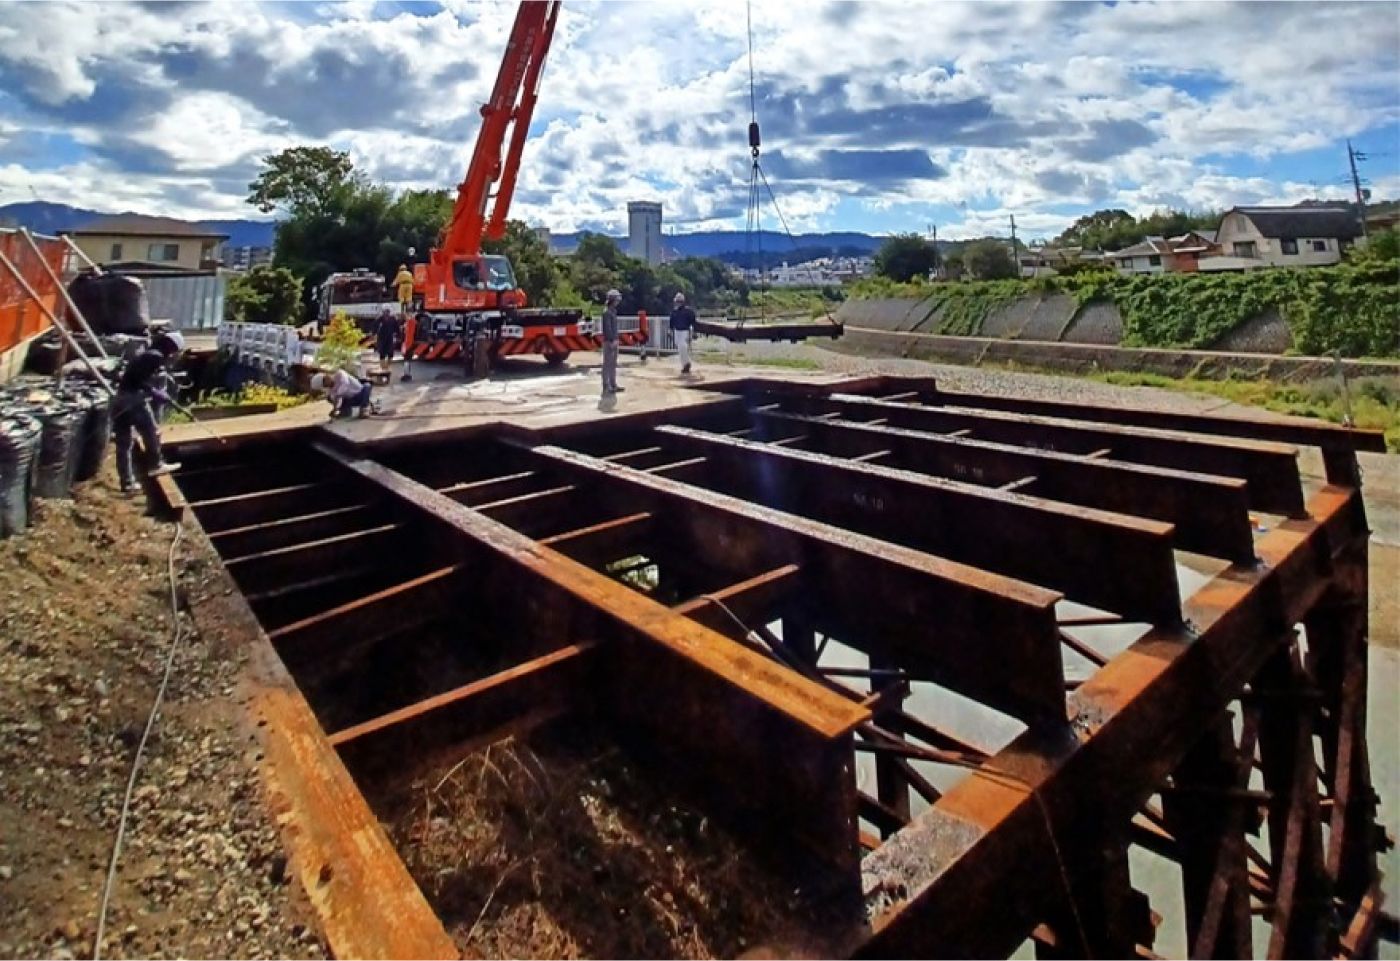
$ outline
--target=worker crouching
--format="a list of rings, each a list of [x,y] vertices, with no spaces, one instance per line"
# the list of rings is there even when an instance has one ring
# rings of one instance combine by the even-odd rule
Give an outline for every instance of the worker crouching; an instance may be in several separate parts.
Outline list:
[[[141,353],[126,366],[118,381],[116,393],[111,402],[111,417],[116,454],[116,466],[122,494],[130,494],[135,490],[132,458],[135,435],[140,435],[144,460],[152,465],[147,474],[152,476],[169,473],[179,468],[179,464],[166,462],[163,457],[156,417],[151,405],[153,401],[163,404],[171,403],[171,396],[166,392],[167,366],[184,350],[184,340],[177,331],[157,335],[151,347]]]
[[[373,412],[371,397],[372,393],[372,384],[357,378],[343,370],[338,369],[330,374],[316,374],[311,378],[310,385],[312,392],[325,395],[332,407],[331,418],[349,417],[352,411],[358,411],[358,416],[362,418]]]

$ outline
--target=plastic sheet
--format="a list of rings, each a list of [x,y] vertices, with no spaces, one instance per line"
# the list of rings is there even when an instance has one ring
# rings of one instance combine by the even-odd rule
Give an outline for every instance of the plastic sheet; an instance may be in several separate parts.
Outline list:
[[[0,400],[0,537],[7,537],[25,530],[29,525],[31,503],[34,491],[38,449],[43,427],[38,420],[17,411],[4,409],[4,403]]]

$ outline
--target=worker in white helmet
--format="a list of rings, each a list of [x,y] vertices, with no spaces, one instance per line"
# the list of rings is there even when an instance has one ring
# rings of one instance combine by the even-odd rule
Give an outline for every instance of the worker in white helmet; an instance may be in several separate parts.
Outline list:
[[[624,389],[617,384],[617,370],[619,351],[618,307],[622,297],[618,290],[613,289],[608,291],[605,297],[605,306],[602,317],[602,351],[603,355],[602,378],[602,390],[604,397],[612,396]]]
[[[681,368],[680,373],[685,376],[691,374],[691,346],[696,316],[694,311],[686,302],[685,294],[678,291],[675,295],[669,321],[676,345]]]
[[[311,377],[310,386],[312,393],[325,395],[332,408],[331,415],[333,419],[350,415],[351,411],[357,410],[360,418],[368,416],[372,411],[371,402],[372,384],[366,381],[362,381],[342,369],[338,369],[329,374],[319,373]]]
[[[118,379],[116,393],[111,402],[111,419],[116,452],[116,466],[121,492],[128,495],[135,490],[132,456],[135,434],[140,436],[145,461],[153,465],[147,473],[152,476],[173,472],[180,464],[166,462],[163,457],[156,417],[151,402],[167,404],[172,400],[167,390],[167,368],[184,350],[184,339],[177,330],[158,334],[150,346],[127,364]]]

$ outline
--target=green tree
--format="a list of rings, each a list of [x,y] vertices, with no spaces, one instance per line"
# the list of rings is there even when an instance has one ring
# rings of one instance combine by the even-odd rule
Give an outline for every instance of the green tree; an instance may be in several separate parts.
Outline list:
[[[437,244],[451,217],[454,204],[451,194],[446,190],[407,190],[394,199],[385,211],[380,227],[381,236],[374,265],[375,269],[386,278],[392,278],[400,265],[411,265],[414,260],[423,261]]]
[[[237,322],[273,324],[292,324],[297,321],[302,293],[302,280],[284,267],[259,266],[232,278],[227,287],[225,303],[225,319]]]
[[[991,239],[983,239],[968,244],[962,255],[965,268],[972,278],[978,280],[989,280],[1015,278],[1020,273],[1005,243]]]
[[[908,283],[916,277],[925,278],[938,267],[939,257],[936,246],[923,237],[912,232],[893,236],[885,241],[876,253],[874,260],[874,269],[877,274],[899,283]]]
[[[612,270],[620,269],[625,256],[615,241],[609,237],[595,233],[585,232],[580,237],[574,256],[575,260],[588,262],[600,265]]]
[[[518,286],[525,291],[530,304],[538,306],[556,306],[555,294],[561,280],[559,269],[549,251],[547,243],[540,238],[523,221],[509,220],[506,225],[506,234],[501,240],[483,242],[483,252],[505,255],[511,262]]]
[[[280,209],[294,217],[332,213],[345,194],[363,186],[363,179],[355,170],[349,154],[324,147],[297,146],[264,157],[262,161],[265,168],[249,186],[249,202],[265,213]]]

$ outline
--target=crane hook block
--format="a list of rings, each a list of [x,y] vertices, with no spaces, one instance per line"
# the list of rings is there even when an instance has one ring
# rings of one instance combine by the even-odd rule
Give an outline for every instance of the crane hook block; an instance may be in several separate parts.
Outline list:
[[[749,124],[749,143],[751,147],[756,150],[760,147],[761,143],[760,130],[758,121],[754,121]]]

